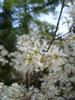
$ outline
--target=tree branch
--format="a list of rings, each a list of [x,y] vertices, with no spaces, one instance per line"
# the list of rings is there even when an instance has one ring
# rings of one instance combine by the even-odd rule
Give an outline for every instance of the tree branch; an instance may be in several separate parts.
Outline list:
[[[58,20],[54,34],[52,41],[50,41],[49,45],[47,49],[48,50],[45,50],[45,52],[49,52],[48,51],[50,48],[55,39],[57,31],[58,31],[59,24],[61,19],[61,16],[63,11],[65,0],[62,0],[62,5],[61,9]]]

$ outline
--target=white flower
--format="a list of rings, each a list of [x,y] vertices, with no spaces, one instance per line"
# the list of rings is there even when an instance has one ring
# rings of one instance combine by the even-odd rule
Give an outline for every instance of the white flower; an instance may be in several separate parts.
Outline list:
[[[27,91],[27,97],[31,95],[32,92],[33,93],[33,95],[31,96],[31,100],[45,100],[51,98],[53,99],[51,100],[60,100],[61,97],[63,99],[61,95],[59,99],[58,98],[62,91],[63,92],[63,96],[67,97],[71,95],[74,95],[73,90],[72,91],[73,85],[72,87],[71,82],[75,83],[75,64],[73,63],[75,59],[75,55],[74,57],[75,51],[75,46],[74,37],[70,37],[69,40],[65,41],[64,42],[63,46],[64,48],[60,50],[59,51],[59,46],[55,44],[53,44],[48,52],[43,52],[42,50],[48,46],[46,38],[45,41],[43,38],[42,43],[38,37],[23,35],[23,36],[19,38],[19,40],[17,44],[18,51],[10,54],[9,55],[10,59],[11,57],[15,57],[11,59],[14,68],[22,75],[23,75],[24,80],[27,72],[29,72],[29,74],[34,72],[32,71],[39,72],[37,71],[42,71],[46,68],[47,68],[49,72],[48,75],[45,75],[43,72],[43,78],[39,79],[44,81],[43,82],[41,85],[41,91],[36,92],[38,91],[35,89],[34,89],[35,91],[33,92],[30,90],[31,92]],[[70,77],[71,72],[72,74]],[[23,39],[23,40],[20,39],[24,38]],[[72,48],[70,47],[71,45],[72,47]],[[73,50],[70,49],[74,48],[73,49]],[[17,93],[17,88],[16,91]],[[39,92],[41,93],[38,93]]]
[[[24,90],[23,87],[17,84],[17,83],[12,84],[13,85],[8,87],[2,83],[0,83],[0,86],[1,88],[0,88],[0,90],[3,90],[0,92],[0,98],[1,100],[23,100],[23,97],[24,97]],[[2,87],[1,87],[2,86]]]
[[[8,51],[4,49],[1,51],[2,58],[3,57],[5,56],[8,55]]]
[[[0,61],[3,65],[9,62],[6,58],[3,57],[8,56],[8,52],[1,44],[0,46]]]
[[[4,48],[3,45],[0,45],[0,50],[2,50]]]

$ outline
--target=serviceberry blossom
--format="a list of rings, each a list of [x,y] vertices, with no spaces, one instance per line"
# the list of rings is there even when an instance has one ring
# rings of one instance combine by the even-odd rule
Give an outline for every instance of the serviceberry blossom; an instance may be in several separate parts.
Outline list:
[[[35,84],[29,85],[28,89],[26,88],[26,84],[22,84],[24,85],[22,86],[17,83],[12,84],[10,87],[5,86],[3,83],[0,83],[0,90],[1,100],[25,100],[23,99],[30,100],[66,100],[71,100],[75,98],[75,62],[75,35],[69,36],[70,37],[66,38],[66,42],[64,39],[63,42],[63,48],[60,49],[60,45],[59,47],[58,42],[57,43],[52,45],[48,52],[44,52],[45,48],[46,50],[48,46],[48,40],[44,39],[43,38],[42,40],[40,35],[36,36],[30,35],[23,35],[19,37],[17,41],[17,51],[13,52],[9,54],[8,53],[7,50],[4,54],[3,52],[2,54],[3,46],[0,47],[1,53],[1,58],[3,55],[3,57],[7,55],[8,54],[8,56],[11,60],[10,65],[12,65],[16,70],[17,71],[22,75],[24,83],[26,78],[25,78],[28,72],[30,74],[29,79],[30,77],[32,74],[34,75],[36,75],[32,73],[35,71],[37,73],[41,72],[42,73],[42,77],[39,78],[39,81],[43,81],[41,83],[40,89],[39,89],[33,85]],[[48,73],[46,74],[43,72],[45,68],[46,69],[48,70]],[[36,80],[37,80],[39,75],[37,75]],[[27,81],[29,82],[31,80]],[[35,78],[31,79],[32,80]],[[10,99],[11,98],[13,99]],[[19,98],[21,99],[18,99]]]
[[[8,63],[8,60],[4,57],[8,56],[8,52],[1,44],[0,46],[0,61],[3,65],[7,63]]]
[[[62,56],[64,55],[61,49],[59,52],[59,47],[55,45],[54,44],[48,52],[43,52],[43,49],[47,49],[48,45],[48,42],[45,38],[45,40],[40,38],[40,36],[37,36],[37,37],[33,35],[33,36],[28,35],[24,35],[20,37],[19,38],[17,43],[17,47],[18,51],[10,54],[9,56],[13,56],[16,58],[12,59],[12,63],[14,63],[14,68],[21,73],[25,75],[27,72],[32,73],[34,71],[41,71],[45,69],[46,68],[51,68],[51,66],[56,66],[54,65],[58,66],[64,64],[64,60],[62,60]]]

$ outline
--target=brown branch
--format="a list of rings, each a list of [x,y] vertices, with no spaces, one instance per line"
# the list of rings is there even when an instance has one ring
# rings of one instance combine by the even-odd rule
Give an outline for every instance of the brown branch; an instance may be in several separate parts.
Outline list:
[[[61,16],[63,11],[65,0],[62,0],[62,5],[61,9],[58,20],[55,31],[54,33],[55,33],[53,37],[52,41],[50,41],[49,45],[47,49],[48,50],[45,50],[45,52],[49,52],[48,51],[50,48],[55,39],[57,31],[58,31],[59,24],[61,19]]]

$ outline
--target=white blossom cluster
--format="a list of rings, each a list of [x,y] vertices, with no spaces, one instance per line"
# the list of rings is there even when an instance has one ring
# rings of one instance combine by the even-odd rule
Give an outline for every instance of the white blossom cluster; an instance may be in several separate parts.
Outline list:
[[[0,100],[24,100],[23,96],[24,98],[24,91],[23,87],[19,85],[16,83],[12,84],[12,86],[9,86],[9,87],[0,82]]]
[[[9,64],[12,64],[15,69],[23,75],[23,79],[25,77],[27,72],[32,73],[33,73],[33,71],[37,72],[41,71],[41,72],[46,68],[48,68],[48,74],[43,74],[43,77],[39,79],[43,81],[42,82],[41,85],[40,90],[35,87],[33,86],[35,85],[30,86],[28,90],[26,88],[22,88],[22,86],[21,86],[16,83],[9,87],[5,88],[4,87],[3,93],[1,88],[1,100],[70,100],[75,99],[75,35],[73,35],[67,38],[65,42],[64,39],[62,43],[63,47],[61,50],[58,44],[53,44],[47,53],[43,51],[46,50],[48,46],[48,41],[45,39],[40,39],[41,36],[29,35],[24,35],[18,38],[18,39],[17,45],[18,51],[14,52],[10,54],[9,55],[10,59],[11,57],[15,57],[10,60],[13,61]],[[4,86],[1,82],[0,87]],[[16,88],[19,87],[19,89]],[[6,96],[7,98],[7,99],[5,98]],[[10,99],[8,98],[11,97]],[[21,91],[22,89],[22,93]],[[37,77],[36,78],[37,80]],[[12,96],[13,95],[15,96]]]
[[[64,58],[63,60],[62,56],[65,56],[62,51],[61,49],[59,52],[59,47],[55,45],[54,44],[48,52],[42,52],[47,49],[48,45],[48,43],[47,45],[48,41],[44,39],[41,39],[39,38],[40,36],[35,37],[37,36],[22,35],[24,36],[19,37],[17,45],[18,51],[18,52],[11,53],[9,56],[9,57],[13,56],[16,57],[12,59],[12,64],[11,62],[12,66],[14,63],[14,68],[25,76],[27,72],[32,73],[34,71],[39,72],[37,71],[41,71],[45,68],[51,69],[51,68],[55,70],[56,71],[60,69],[61,68],[57,66],[64,64]],[[55,66],[57,67],[54,67]]]
[[[33,91],[33,87],[30,87],[28,91],[25,87],[24,87],[20,85],[19,85],[16,83],[15,83],[10,86],[9,87],[5,85],[1,82],[0,83],[0,100],[46,100],[46,98],[42,92],[41,92],[36,88],[35,87]]]
[[[63,64],[60,66],[58,66],[57,67],[57,71],[56,68],[56,64],[53,66],[54,68],[52,73],[51,71],[47,77],[45,77],[43,84],[42,82],[42,87],[43,91],[45,91],[46,96],[50,98],[54,98],[51,100],[68,100],[66,99],[70,100],[68,99],[72,100],[73,97],[75,100],[75,85],[74,87],[75,83],[75,35],[73,35],[71,36],[64,42],[63,43],[63,49],[62,49],[64,54],[66,55],[64,57],[65,61],[64,59],[65,64]],[[62,97],[62,99],[57,99],[60,97]],[[54,70],[55,68],[56,72]],[[60,67],[60,71],[59,68],[59,67]]]
[[[63,48],[62,50],[65,55],[61,58],[64,58],[64,61],[65,63],[61,65],[58,65],[57,67],[56,63],[53,67],[55,68],[50,70],[50,71],[49,75],[46,77],[44,77],[44,82],[43,82],[41,87],[42,89],[45,93],[48,98],[52,98],[52,100],[68,100],[66,99],[70,100],[68,99],[72,100],[73,97],[75,100],[75,85],[74,87],[75,83],[75,35],[70,36],[66,41],[63,41]],[[59,97],[63,97],[59,99],[58,99]],[[52,73],[51,70],[53,71]]]
[[[8,60],[4,57],[8,56],[8,52],[1,44],[0,46],[0,61],[3,65],[7,63],[8,63]]]

